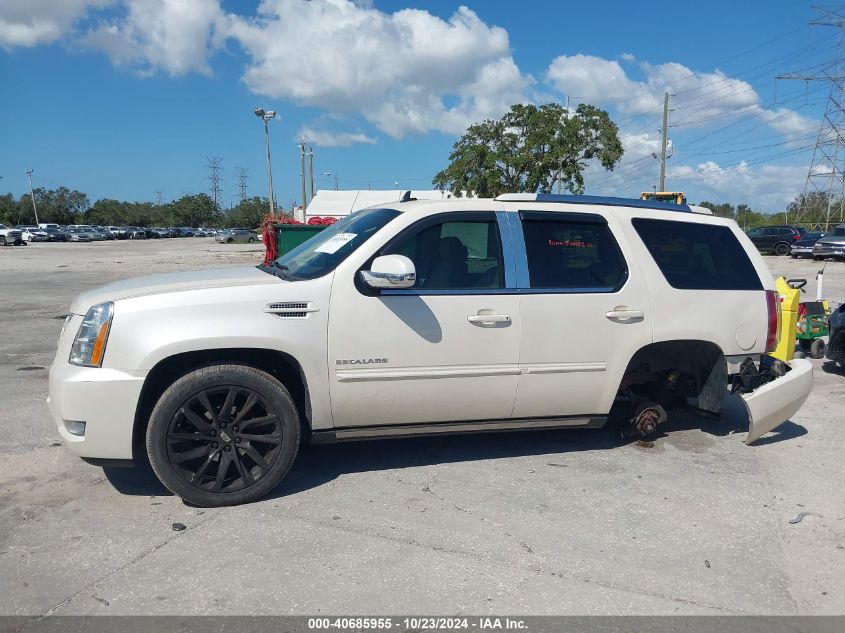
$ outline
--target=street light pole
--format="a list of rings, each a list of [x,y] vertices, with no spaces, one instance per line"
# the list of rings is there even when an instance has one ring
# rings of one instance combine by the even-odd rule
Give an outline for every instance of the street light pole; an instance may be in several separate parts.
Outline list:
[[[38,217],[37,213],[37,209],[32,185],[32,177],[33,169],[28,169],[25,173],[27,174],[29,181],[29,185],[34,213],[36,227],[39,223]]]
[[[269,199],[270,213],[275,214],[275,205],[272,176],[271,157],[270,149],[269,130],[268,121],[276,117],[276,111],[266,111],[262,108],[255,108],[254,113],[263,120],[265,133],[266,156],[268,175]]]

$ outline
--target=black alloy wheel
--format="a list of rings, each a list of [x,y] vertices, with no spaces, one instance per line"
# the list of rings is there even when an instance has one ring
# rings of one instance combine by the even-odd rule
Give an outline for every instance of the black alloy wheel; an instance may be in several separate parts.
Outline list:
[[[789,245],[785,243],[780,243],[775,245],[775,254],[779,256],[785,256],[790,254],[791,250]]]
[[[203,506],[235,505],[255,500],[273,489],[287,473],[298,450],[300,431],[297,411],[286,389],[270,375],[254,368],[241,365],[215,365],[194,371],[179,379],[165,391],[152,413],[147,433],[147,446],[151,465],[164,485],[190,503]]]

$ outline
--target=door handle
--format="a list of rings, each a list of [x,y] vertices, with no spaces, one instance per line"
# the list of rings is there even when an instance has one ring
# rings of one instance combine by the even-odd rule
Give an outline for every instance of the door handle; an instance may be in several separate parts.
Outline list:
[[[512,320],[509,315],[501,314],[475,314],[467,317],[467,321],[471,323],[491,324],[492,323],[508,323]]]
[[[642,311],[630,309],[615,309],[604,313],[606,317],[611,320],[626,321],[637,319],[643,319],[645,315]]]

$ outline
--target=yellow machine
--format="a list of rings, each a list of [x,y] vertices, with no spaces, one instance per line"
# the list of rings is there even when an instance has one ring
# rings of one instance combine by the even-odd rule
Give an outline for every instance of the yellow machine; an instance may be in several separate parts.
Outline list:
[[[819,315],[806,315],[807,310],[802,310],[800,297],[803,287],[807,284],[806,279],[794,279],[788,280],[783,277],[778,277],[775,282],[780,301],[780,326],[778,334],[778,342],[774,352],[769,354],[774,357],[785,362],[793,359],[796,348],[796,339],[820,339],[820,335],[827,335],[826,318],[830,313],[829,303],[825,300],[819,300],[816,305],[820,307]],[[803,346],[809,350],[811,345]],[[817,354],[811,357],[822,357]],[[803,322],[799,329],[799,321]],[[823,349],[823,343],[819,346]]]
[[[653,201],[674,203],[679,205],[686,204],[687,200],[685,194],[682,192],[641,192],[641,200],[646,201]]]
[[[795,334],[797,330],[798,312],[798,307],[800,303],[800,289],[790,286],[785,277],[778,277],[775,281],[776,289],[780,299],[780,327],[776,349],[770,355],[785,362],[793,360],[795,349]]]

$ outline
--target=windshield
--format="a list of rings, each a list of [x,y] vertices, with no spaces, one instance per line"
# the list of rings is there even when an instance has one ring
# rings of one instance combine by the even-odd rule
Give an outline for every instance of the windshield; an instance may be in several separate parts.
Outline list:
[[[837,237],[841,237],[845,236],[845,227],[836,227],[828,236],[828,237],[833,236]]]
[[[298,280],[312,279],[328,274],[380,229],[397,216],[400,212],[390,209],[373,209],[354,213],[318,233],[292,250],[278,258],[271,266],[283,272],[286,278]]]

